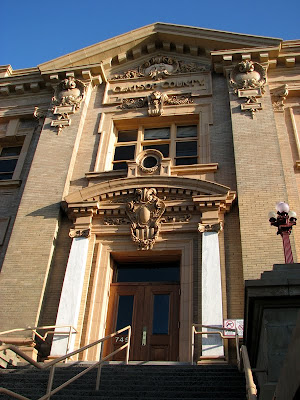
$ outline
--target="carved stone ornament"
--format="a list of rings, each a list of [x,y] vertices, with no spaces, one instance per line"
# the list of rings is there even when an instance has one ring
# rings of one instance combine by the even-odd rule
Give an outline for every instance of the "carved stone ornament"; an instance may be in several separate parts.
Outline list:
[[[147,98],[148,104],[148,115],[151,116],[158,116],[162,115],[164,102],[167,97],[166,95],[158,91],[155,91],[150,94]]]
[[[33,115],[37,120],[42,119],[46,117],[47,111],[40,108],[40,107],[36,107],[35,106]]]
[[[171,75],[180,73],[203,72],[208,70],[207,67],[194,62],[188,63],[184,61],[173,58],[166,56],[158,55],[151,58],[135,69],[129,70],[121,74],[115,75],[111,80],[124,79],[132,79],[142,77],[149,77],[155,80],[160,80],[166,78]]]
[[[150,175],[156,172],[159,168],[161,164],[163,156],[161,152],[155,149],[147,149],[138,154],[138,155],[136,159],[136,162],[141,171],[145,173]]]
[[[57,119],[51,122],[51,126],[57,127],[59,135],[64,126],[69,126],[71,122],[69,115],[75,113],[80,107],[81,103],[84,98],[85,94],[86,86],[83,82],[73,77],[68,77],[60,82],[55,88],[55,92],[52,98],[52,102],[53,106],[52,111],[54,115],[57,115]]]
[[[117,217],[119,218],[114,218],[110,217],[112,218],[104,218],[103,223],[105,224],[103,225],[108,225],[112,226],[117,225],[125,225],[130,224],[130,222],[127,218]]]
[[[198,230],[200,233],[209,232],[221,232],[223,229],[223,222],[221,221],[217,222],[219,223],[211,224],[205,224],[199,223],[198,226]]]
[[[284,102],[286,99],[289,93],[287,84],[284,84],[275,90],[271,93],[273,98],[273,107],[274,111],[281,112],[285,111],[284,110]]]
[[[162,115],[164,105],[177,105],[192,104],[193,102],[191,95],[175,95],[169,96],[158,91],[154,91],[149,96],[136,98],[126,98],[122,100],[122,104],[120,106],[121,109],[129,109],[142,108],[148,106],[148,116],[158,116]]]
[[[161,223],[166,223],[183,222],[189,222],[192,216],[190,215],[192,214],[186,214],[184,215],[172,215],[166,216],[161,219]]]
[[[245,98],[245,103],[241,105],[241,111],[250,111],[251,117],[253,118],[256,112],[262,109],[262,104],[256,100],[263,95],[264,91],[264,87],[266,83],[266,72],[262,65],[258,63],[247,60],[241,62],[234,67],[230,74],[230,85],[234,90],[235,93],[241,98]]]
[[[69,236],[72,238],[76,238],[83,237],[88,238],[90,235],[90,229],[80,229],[72,228],[71,230],[70,228]]]
[[[138,246],[139,250],[148,250],[152,248],[158,236],[159,230],[159,222],[165,210],[165,203],[157,197],[157,192],[155,188],[135,189],[135,197],[132,201],[127,203],[126,212],[131,222],[131,235],[132,239]]]
[[[266,72],[263,66],[256,62],[248,60],[241,62],[234,67],[230,74],[230,85],[234,88],[236,93],[238,89],[248,89],[261,88],[263,94],[264,92],[264,87],[266,83]]]

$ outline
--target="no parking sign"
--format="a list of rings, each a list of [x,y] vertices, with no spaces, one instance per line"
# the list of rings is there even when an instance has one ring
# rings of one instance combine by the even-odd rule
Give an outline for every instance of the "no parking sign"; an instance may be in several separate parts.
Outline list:
[[[243,330],[244,320],[242,319],[227,319],[223,320],[223,328],[228,329],[224,331],[224,336],[229,337],[235,337],[235,330],[237,329],[238,334],[241,339],[243,336]]]

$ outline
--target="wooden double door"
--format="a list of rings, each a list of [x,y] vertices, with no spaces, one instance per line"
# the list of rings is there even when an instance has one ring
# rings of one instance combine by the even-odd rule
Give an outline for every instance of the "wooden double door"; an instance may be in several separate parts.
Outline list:
[[[106,334],[114,332],[128,325],[132,325],[132,331],[130,355],[130,360],[178,361],[179,335],[179,293],[180,287],[179,283],[139,282],[136,283],[112,283],[111,285]],[[118,335],[105,346],[104,353],[107,354],[124,344],[128,341],[127,331],[124,335]],[[116,360],[124,360],[124,351],[114,358]]]

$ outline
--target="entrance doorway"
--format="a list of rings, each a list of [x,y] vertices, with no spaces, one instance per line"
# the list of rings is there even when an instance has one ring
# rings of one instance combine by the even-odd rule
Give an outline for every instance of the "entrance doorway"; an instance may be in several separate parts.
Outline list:
[[[110,288],[110,294],[107,323],[106,335],[122,328],[128,325],[132,325],[132,332],[130,356],[130,360],[178,361],[179,335],[179,307],[180,273],[179,262],[162,264],[158,263],[148,264],[143,263],[123,264],[116,265],[113,281]],[[104,353],[108,354],[124,344],[128,339],[126,331],[124,335],[119,335],[105,345]],[[120,353],[115,359],[124,359],[124,354]]]

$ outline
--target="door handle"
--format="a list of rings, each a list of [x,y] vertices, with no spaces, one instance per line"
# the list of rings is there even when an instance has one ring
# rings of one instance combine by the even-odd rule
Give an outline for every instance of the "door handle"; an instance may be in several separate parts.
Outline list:
[[[142,344],[140,345],[145,346],[146,346],[147,332],[147,327],[145,326],[143,327],[142,336]]]

